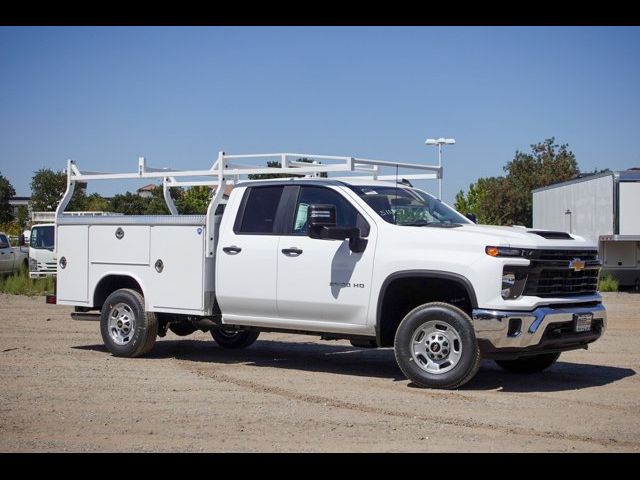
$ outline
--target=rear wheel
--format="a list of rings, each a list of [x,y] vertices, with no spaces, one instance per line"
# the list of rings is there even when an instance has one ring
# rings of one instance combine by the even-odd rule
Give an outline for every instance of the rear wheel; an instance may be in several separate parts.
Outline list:
[[[513,373],[528,374],[540,372],[548,368],[556,362],[560,355],[560,353],[545,353],[547,354],[542,354],[523,357],[511,360],[494,360],[498,365],[504,369]]]
[[[256,330],[247,330],[225,329],[221,328],[219,329],[214,329],[210,330],[211,335],[213,338],[221,347],[231,349],[239,349],[247,347],[254,343],[257,339],[260,332]]]
[[[407,314],[400,324],[396,332],[394,346],[397,363],[404,374],[418,386],[431,388],[454,389],[468,382],[478,371],[480,364],[480,353],[471,321],[467,314],[458,308],[445,303],[434,302],[419,306]]]
[[[153,312],[146,312],[142,295],[137,291],[129,289],[121,289],[112,293],[103,304],[101,314],[101,332],[104,344],[114,356],[125,357],[137,357],[148,353],[154,345],[158,331],[158,322],[156,316]]]

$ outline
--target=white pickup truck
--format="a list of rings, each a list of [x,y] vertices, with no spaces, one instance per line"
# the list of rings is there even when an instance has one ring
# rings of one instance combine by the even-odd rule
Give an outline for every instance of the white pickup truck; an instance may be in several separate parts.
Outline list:
[[[253,344],[261,331],[293,332],[319,335],[325,339],[348,339],[357,347],[393,347],[399,368],[419,387],[457,388],[475,376],[482,358],[492,359],[509,371],[524,373],[539,372],[552,365],[563,351],[586,347],[605,332],[607,316],[597,289],[600,266],[595,245],[578,236],[559,232],[477,225],[436,198],[399,180],[398,168],[423,171],[402,179],[441,178],[441,167],[343,157],[277,153],[281,168],[246,167],[239,161],[273,155],[227,155],[221,152],[211,169],[199,171],[152,170],[141,157],[137,173],[101,174],[81,172],[71,160],[68,165],[68,188],[56,214],[56,244],[58,262],[57,295],[47,302],[77,306],[74,318],[85,319],[91,315],[100,320],[103,342],[115,356],[134,357],[149,353],[157,338],[169,329],[180,336],[207,329],[221,347],[240,348]],[[123,178],[161,178],[170,215],[75,218],[63,214],[77,182]],[[206,215],[178,215],[170,195],[171,186],[211,185],[216,188]],[[269,173],[302,174],[288,179],[242,181],[243,175]],[[227,182],[235,184],[225,209],[218,208]],[[313,165],[290,157],[302,157],[324,161]],[[381,175],[382,168],[395,167],[396,175]],[[340,179],[318,176],[346,172]]]
[[[22,268],[28,268],[28,252],[24,246],[24,237],[21,236],[20,245],[16,247],[12,247],[8,236],[4,233],[0,231],[0,274],[5,275],[11,274],[18,271]]]

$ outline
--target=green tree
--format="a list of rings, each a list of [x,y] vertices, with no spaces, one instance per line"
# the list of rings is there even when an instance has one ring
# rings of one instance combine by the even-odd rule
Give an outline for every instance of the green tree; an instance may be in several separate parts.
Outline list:
[[[532,190],[552,184],[568,180],[580,174],[575,156],[569,149],[567,144],[556,145],[553,137],[540,143],[531,145],[531,153],[516,152],[514,159],[507,164],[504,169],[511,184],[512,196],[511,214],[513,223],[527,226],[531,226],[532,218]]]
[[[17,210],[16,215],[15,221],[21,230],[24,230],[27,226],[29,222],[29,214],[28,209],[25,205],[20,205]]]
[[[108,199],[103,197],[97,193],[92,193],[86,197],[84,204],[84,211],[109,211],[111,207],[111,203]]]
[[[150,199],[141,197],[138,195],[127,192],[124,194],[117,194],[111,199],[109,211],[126,215],[145,215]]]
[[[207,186],[193,186],[185,191],[179,202],[176,202],[177,207],[181,214],[205,214],[212,196],[212,189]]]
[[[168,208],[164,199],[163,189],[161,185],[159,185],[151,191],[151,197],[147,199],[147,204],[145,209],[144,214],[149,215],[165,215],[170,213]],[[175,199],[175,195],[173,198]]]
[[[13,211],[12,207],[8,201],[15,195],[15,190],[7,178],[0,174],[0,223],[8,222],[12,219],[13,215]]]
[[[455,207],[463,213],[473,212],[478,218],[479,223],[503,225],[520,225],[531,226],[532,216],[532,190],[575,177],[579,172],[575,156],[565,144],[558,146],[553,137],[542,142],[531,145],[531,153],[516,151],[514,158],[503,168],[507,175],[503,177],[480,178],[475,184],[471,184],[467,193],[460,191],[456,196]]]
[[[30,185],[31,189],[31,206],[33,211],[54,211],[57,207],[63,196],[66,190],[67,180],[67,176],[64,170],[56,172],[47,168],[38,170],[34,174]],[[85,192],[86,184],[77,184],[72,198],[65,211],[80,211],[84,209],[84,203],[86,199]]]
[[[478,197],[480,193],[479,188],[477,184],[470,184],[466,196],[463,190],[461,190],[456,194],[454,206],[457,210],[463,214],[474,213],[479,220],[478,204],[479,200]]]
[[[166,215],[171,214],[164,199],[163,187],[159,184],[158,187],[152,190],[152,196],[146,199],[148,202],[145,209],[144,214],[149,215]],[[172,187],[170,190],[172,198],[178,209],[183,195],[183,188]]]

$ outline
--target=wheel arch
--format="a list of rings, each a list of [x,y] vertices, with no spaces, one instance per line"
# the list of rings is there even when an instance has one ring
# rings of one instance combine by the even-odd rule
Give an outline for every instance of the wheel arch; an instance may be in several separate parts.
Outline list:
[[[467,308],[463,308],[470,314],[470,310],[478,307],[477,298],[474,288],[469,279],[462,275],[454,272],[427,270],[407,270],[393,273],[386,277],[380,289],[377,302],[375,330],[377,346],[389,346],[393,345],[393,335],[398,326],[399,322],[394,319],[389,319],[386,323],[384,320],[385,312],[383,311],[387,297],[391,287],[402,281],[407,282],[438,282],[443,285],[456,286],[460,291],[465,293],[468,303]],[[436,296],[427,301],[444,301]],[[389,328],[388,322],[393,325]],[[407,308],[407,312],[413,308]]]
[[[93,290],[92,298],[93,302],[92,304],[94,308],[100,309],[107,298],[110,294],[117,290],[124,288],[132,289],[140,293],[143,297],[145,299],[143,284],[138,277],[130,272],[107,272],[97,281]]]

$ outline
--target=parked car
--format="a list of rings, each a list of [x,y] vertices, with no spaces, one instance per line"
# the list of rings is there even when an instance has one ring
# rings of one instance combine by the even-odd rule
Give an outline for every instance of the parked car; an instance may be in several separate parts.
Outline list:
[[[20,236],[19,246],[14,247],[12,246],[8,237],[5,233],[0,232],[0,274],[6,275],[11,274],[23,268],[26,270],[28,267],[28,252],[24,245],[24,237]]]

